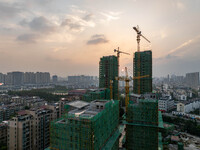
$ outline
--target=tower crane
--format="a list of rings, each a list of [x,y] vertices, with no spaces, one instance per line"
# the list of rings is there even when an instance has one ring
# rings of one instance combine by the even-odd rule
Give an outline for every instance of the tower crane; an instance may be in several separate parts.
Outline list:
[[[119,63],[120,53],[128,55],[130,55],[130,54],[119,50],[119,46],[118,49],[114,49],[114,53],[115,51],[117,53],[118,67],[118,78],[119,76],[119,65],[120,67]],[[118,81],[118,101],[119,99],[119,79]]]
[[[125,81],[126,85],[125,83],[125,110],[127,113],[127,110],[129,102],[129,82],[132,80],[143,78],[147,77],[150,75],[146,75],[138,77],[133,77],[133,78],[128,76],[127,66],[126,68],[125,66],[125,76],[120,77],[116,77],[116,80]]]
[[[150,43],[150,42],[147,38],[143,36],[139,28],[139,26],[135,27],[132,28],[136,31],[137,35],[137,45],[138,59],[137,67],[138,67],[137,77],[140,77],[140,37],[143,37],[146,41]],[[140,78],[138,78],[138,94],[140,94]]]
[[[137,44],[138,48],[137,46],[137,51],[140,52],[140,37],[143,37],[146,41],[150,43],[150,42],[147,38],[142,35],[140,30],[138,25],[137,27],[133,27],[134,31],[135,30],[137,34],[137,42],[138,46]]]

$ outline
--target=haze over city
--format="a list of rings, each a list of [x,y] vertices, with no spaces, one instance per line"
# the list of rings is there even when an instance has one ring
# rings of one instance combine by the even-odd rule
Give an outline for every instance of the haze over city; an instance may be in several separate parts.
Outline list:
[[[118,0],[114,1],[108,0],[102,0],[100,1],[94,0],[23,0],[0,0],[0,19],[2,20],[0,24],[0,64],[1,72],[5,73],[11,71],[45,71],[62,76],[79,74],[98,75],[99,58],[106,55],[115,55],[113,50],[118,47],[132,55],[122,55],[120,58],[121,69],[125,67],[132,71],[133,54],[136,50],[136,34],[131,27],[139,25],[144,35],[151,41],[151,45],[142,39],[141,44],[141,50],[145,50],[152,49],[153,55],[153,76],[163,76],[174,73],[179,75],[191,72],[200,71],[199,67],[200,59],[199,45],[200,39],[200,0],[154,0],[150,1],[144,0]]]

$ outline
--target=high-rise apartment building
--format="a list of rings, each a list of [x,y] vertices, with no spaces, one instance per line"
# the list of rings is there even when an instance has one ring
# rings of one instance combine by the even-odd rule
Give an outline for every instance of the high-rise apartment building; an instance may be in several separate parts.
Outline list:
[[[134,85],[133,89],[134,93],[138,94],[142,94],[150,92],[152,92],[152,51],[148,50],[150,51],[136,52],[135,51],[133,63],[133,73],[134,77],[138,77],[148,75],[148,77],[141,78],[139,79],[135,79],[134,81]]]
[[[1,145],[5,145],[6,147],[7,143],[7,131],[8,127],[7,123],[0,123],[0,148],[1,150]],[[0,122],[1,122],[1,121],[0,120]]]
[[[199,72],[195,72],[193,73],[187,73],[186,76],[185,81],[186,79],[186,84],[190,87],[194,87],[195,88],[199,86]]]
[[[50,127],[50,123],[52,111],[47,109],[33,109],[26,111],[26,112],[32,116],[32,134],[33,140],[30,142],[32,142],[33,150],[43,150],[49,146],[50,142],[50,133],[49,129]]]
[[[0,73],[0,83],[4,83],[5,85],[5,74]]]
[[[58,77],[59,76],[55,75],[53,76],[52,77],[52,81],[54,84],[58,82]]]
[[[36,84],[46,84],[50,83],[50,73],[46,72],[37,72],[36,75]]]
[[[36,82],[36,74],[33,72],[25,72],[24,75],[24,84],[35,84]]]
[[[33,141],[33,131],[32,133],[33,125],[32,127],[33,121],[32,122],[33,117],[30,115],[24,114],[12,118],[8,123],[8,140],[7,138],[8,148],[10,150],[33,150],[33,146],[31,141]]]
[[[5,84],[8,85],[17,85],[17,86],[25,84],[24,83],[24,73],[22,72],[8,72],[6,76],[4,77],[5,79]]]
[[[110,81],[112,80],[113,84],[112,82],[113,92],[113,99],[117,100],[118,98],[118,80],[117,82],[116,77],[118,77],[118,62],[117,57],[113,55],[114,56],[105,56],[100,59],[99,66],[99,88],[110,88]]]
[[[31,108],[33,109],[18,112],[17,116],[8,121],[8,149],[11,150],[23,150],[21,149],[28,150],[43,150],[48,147],[49,147],[50,141],[50,121],[54,119],[52,118],[54,113],[52,110],[44,108]]]

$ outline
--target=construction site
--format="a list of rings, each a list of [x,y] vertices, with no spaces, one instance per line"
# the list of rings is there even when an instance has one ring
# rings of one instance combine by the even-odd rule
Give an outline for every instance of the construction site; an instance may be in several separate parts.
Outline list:
[[[119,129],[119,102],[116,100],[112,101],[100,100],[95,100],[90,103],[79,101],[72,102],[68,104],[68,111],[64,117],[51,123],[51,142],[50,149],[66,150],[67,149],[86,150],[103,149],[107,149],[114,150],[118,149],[119,145],[118,139],[120,134]]]
[[[158,101],[156,98],[155,94],[152,94],[152,52],[151,50],[140,52],[140,36],[150,43],[150,41],[142,35],[138,27],[133,27],[137,34],[137,41],[138,47],[137,52],[134,53],[133,66],[133,77],[129,77],[128,74],[127,67],[125,70],[126,75],[121,77],[119,75],[119,65],[120,53],[129,55],[128,53],[120,51],[119,48],[113,52],[117,52],[117,56],[112,55],[110,56],[104,56],[100,58],[99,67],[99,87],[100,89],[87,92],[83,97],[82,101],[76,101],[70,102],[65,106],[66,114],[61,118],[51,123],[51,142],[49,149],[54,150],[118,150],[119,148],[123,150],[163,150],[162,140],[162,136],[160,132],[163,128],[163,122],[161,112],[158,111]],[[125,90],[125,107],[119,108],[119,81],[122,81],[126,83]],[[129,101],[130,97],[129,84],[133,79],[133,93],[139,95],[134,101]],[[120,118],[119,113],[119,109],[124,109],[125,113]]]

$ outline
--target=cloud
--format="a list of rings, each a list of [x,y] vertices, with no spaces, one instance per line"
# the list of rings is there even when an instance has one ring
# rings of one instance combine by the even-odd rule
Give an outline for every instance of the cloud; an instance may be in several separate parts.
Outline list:
[[[74,15],[68,15],[68,19],[67,17],[61,24],[62,27],[66,27],[70,30],[74,32],[80,32],[84,31],[86,27],[94,27],[95,25],[95,24],[92,20],[92,16],[93,16],[92,14],[88,14],[82,18],[78,16]]]
[[[179,1],[176,3],[177,8],[180,10],[183,10],[187,7],[184,5],[185,4]]]
[[[29,26],[32,30],[40,32],[45,32],[47,33],[54,32],[56,28],[56,25],[49,21],[49,20],[42,16],[34,18],[30,23],[29,21]]]
[[[106,12],[101,12],[101,16],[102,15],[107,18],[105,19],[108,21],[114,20],[118,20],[120,18],[119,15],[123,12],[114,12],[110,11],[108,12],[104,13]]]
[[[175,48],[171,50],[164,56],[157,58],[155,58],[156,61],[160,61],[170,59],[184,58],[188,58],[187,57],[191,59],[191,54],[195,54],[196,53],[195,51],[199,52],[197,50],[199,49],[200,35],[197,36],[192,39],[189,39],[189,40],[181,44]],[[190,52],[193,51],[192,53]]]
[[[18,7],[18,5],[4,2],[0,2],[0,18],[7,19],[8,19],[17,15],[22,11],[22,8]]]
[[[94,45],[106,43],[110,42],[106,39],[105,35],[101,34],[95,34],[97,35],[93,35],[91,38],[87,43],[89,45]]]
[[[72,19],[65,19],[61,24],[61,26],[65,26],[66,28],[66,26],[71,30],[77,32],[84,30],[83,29],[83,27],[80,23],[80,22],[73,21]]]
[[[187,41],[183,43],[174,49],[173,49],[167,54],[172,54],[170,55],[175,54],[182,53],[189,50],[190,48],[188,47],[192,46],[197,45],[195,44],[200,42],[200,35],[199,35],[195,37],[194,38]]]
[[[75,5],[71,5],[71,7],[70,7],[72,11],[73,12],[83,14],[87,13],[86,12],[86,11],[81,9],[77,6]]]
[[[94,15],[91,13],[87,14],[87,15],[83,17],[83,20],[88,21],[92,20]]]
[[[23,34],[17,37],[17,41],[19,41],[27,43],[35,43],[37,41],[38,37],[38,35],[34,34]]]

